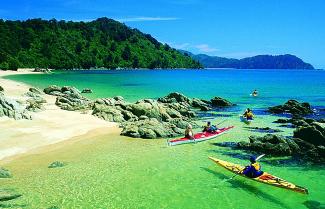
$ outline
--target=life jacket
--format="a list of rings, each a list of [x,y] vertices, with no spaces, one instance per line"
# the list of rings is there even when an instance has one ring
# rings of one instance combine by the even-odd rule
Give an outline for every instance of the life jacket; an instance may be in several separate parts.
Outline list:
[[[254,163],[250,165],[254,167],[256,171],[260,171],[261,169],[261,165],[257,162]]]
[[[252,112],[247,112],[245,116],[246,116],[247,119],[252,119],[254,115],[253,114]]]

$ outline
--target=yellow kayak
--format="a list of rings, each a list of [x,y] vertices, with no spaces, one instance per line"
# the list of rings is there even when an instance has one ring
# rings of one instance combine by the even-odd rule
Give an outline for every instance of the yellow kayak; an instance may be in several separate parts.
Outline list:
[[[267,173],[268,172],[264,172],[261,176],[254,178],[250,178],[240,173],[242,172],[245,167],[240,165],[221,160],[216,158],[210,157],[208,158],[210,159],[219,165],[234,173],[247,178],[263,183],[282,188],[305,194],[308,194],[308,189],[294,184],[275,176]]]

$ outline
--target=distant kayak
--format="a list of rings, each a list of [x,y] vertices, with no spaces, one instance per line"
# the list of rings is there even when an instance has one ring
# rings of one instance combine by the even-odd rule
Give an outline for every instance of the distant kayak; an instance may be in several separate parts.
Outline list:
[[[230,171],[243,177],[257,181],[266,184],[282,188],[305,194],[308,194],[308,189],[294,184],[275,176],[265,172],[260,176],[255,178],[250,178],[240,173],[245,167],[240,165],[221,160],[216,158],[210,157],[208,158],[210,159],[219,165]]]
[[[225,133],[229,130],[235,127],[233,126],[228,126],[230,127],[226,127],[218,129],[215,133],[201,132],[194,135],[194,138],[196,139],[182,138],[171,140],[168,143],[168,145],[172,146],[177,145],[189,143],[193,143],[200,142],[212,139],[221,135]]]
[[[252,119],[248,119],[245,117],[241,115],[240,116],[240,121],[245,123],[248,124],[252,122],[254,120]]]

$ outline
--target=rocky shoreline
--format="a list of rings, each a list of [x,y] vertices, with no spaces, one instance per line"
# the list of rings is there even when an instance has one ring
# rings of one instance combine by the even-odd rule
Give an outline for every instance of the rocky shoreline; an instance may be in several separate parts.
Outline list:
[[[193,119],[197,117],[196,111],[207,111],[217,107],[226,107],[235,106],[231,102],[219,97],[215,97],[208,101],[196,98],[189,98],[182,94],[176,92],[168,94],[167,96],[156,99],[158,100],[148,99],[143,99],[133,103],[126,102],[123,97],[119,96],[108,98],[97,99],[92,101],[83,96],[79,90],[74,87],[67,87],[50,86],[44,89],[44,93],[51,95],[57,96],[56,101],[56,105],[65,110],[74,111],[91,111],[91,114],[106,121],[119,123],[122,128],[121,135],[137,138],[145,138],[150,139],[172,137],[178,136],[183,134],[185,129],[190,122],[195,126]]]
[[[279,119],[273,122],[276,123],[283,124],[286,126],[294,127],[295,129],[290,137],[274,134],[267,134],[261,137],[253,135],[249,137],[249,142],[244,141],[234,142],[216,143],[216,145],[253,152],[266,154],[270,156],[291,156],[301,160],[309,161],[317,163],[325,163],[325,123],[324,119],[318,120],[319,121],[309,118],[303,118],[302,116],[312,113],[310,104],[306,103],[300,103],[294,100],[290,100],[284,104],[269,108],[268,111],[278,114],[281,113],[290,113],[293,118],[283,119]]]

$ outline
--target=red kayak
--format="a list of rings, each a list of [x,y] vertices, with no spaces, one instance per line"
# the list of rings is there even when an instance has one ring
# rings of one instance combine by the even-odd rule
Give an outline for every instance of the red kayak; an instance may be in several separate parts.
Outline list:
[[[228,127],[221,128],[214,132],[215,133],[204,132],[198,133],[194,135],[194,139],[184,138],[182,138],[171,140],[168,142],[168,145],[172,146],[181,144],[192,143],[204,141],[212,139],[221,135],[225,133],[229,130],[233,128],[234,128],[234,126],[230,126]]]

